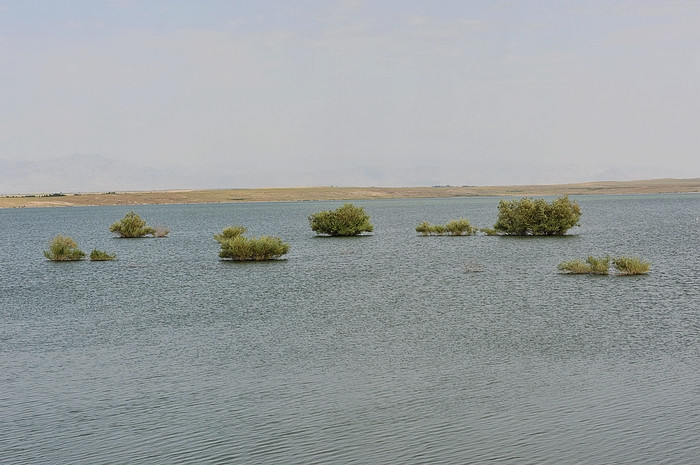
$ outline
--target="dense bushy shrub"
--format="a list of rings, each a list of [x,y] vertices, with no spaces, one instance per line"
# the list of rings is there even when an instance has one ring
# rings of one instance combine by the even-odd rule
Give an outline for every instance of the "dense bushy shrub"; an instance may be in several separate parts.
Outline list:
[[[76,242],[68,236],[58,235],[49,244],[49,250],[44,252],[44,256],[48,259],[54,261],[74,261],[81,260],[85,255],[85,253],[79,249]]]
[[[108,261],[116,259],[116,255],[107,253],[106,251],[96,250],[98,249],[93,249],[93,250],[90,254],[90,260],[93,261]]]
[[[285,243],[278,237],[264,236],[257,238],[246,238],[242,236],[246,232],[246,228],[239,226],[234,226],[224,229],[221,234],[214,235],[215,240],[220,243],[221,247],[219,254],[219,258],[241,261],[256,261],[276,259],[287,253],[289,249],[289,245]]]
[[[458,220],[453,220],[444,225],[432,225],[427,222],[423,222],[416,227],[416,231],[425,236],[432,235],[474,235],[478,229],[472,226],[471,226],[468,220],[464,219],[456,219]]]
[[[114,223],[110,227],[110,231],[118,234],[123,238],[138,238],[150,235],[156,236],[156,229],[146,226],[146,221],[134,212],[132,211],[127,213],[123,219]],[[169,231],[163,230],[162,236],[166,236]]]
[[[333,211],[324,211],[313,214],[309,216],[310,225],[312,230],[318,234],[323,234],[333,236],[353,236],[358,235],[364,232],[373,232],[373,225],[369,222],[370,217],[365,212],[362,207],[356,207],[349,203],[347,203]]]
[[[501,200],[498,207],[499,215],[494,228],[498,233],[509,235],[563,235],[571,228],[578,225],[581,214],[581,210],[578,204],[569,200],[567,195],[548,203],[543,199],[523,198],[519,200]]]
[[[613,258],[613,263],[617,270],[618,274],[623,275],[636,275],[648,273],[651,267],[651,263],[642,260],[638,258],[632,257],[622,256],[618,258]]]

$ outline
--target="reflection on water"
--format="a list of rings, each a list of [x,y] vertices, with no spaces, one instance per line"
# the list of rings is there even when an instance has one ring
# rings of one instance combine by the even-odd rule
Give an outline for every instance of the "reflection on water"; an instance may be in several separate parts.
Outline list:
[[[166,224],[173,232],[165,239],[120,240],[111,237],[108,226],[132,207],[0,210],[0,309],[1,325],[0,454],[3,463],[481,463],[695,463],[700,453],[700,262],[698,258],[700,195],[580,197],[583,225],[562,238],[420,237],[413,230],[420,221],[439,223],[464,216],[477,226],[491,226],[496,220],[498,198],[355,202],[371,214],[376,233],[358,238],[316,238],[308,228],[308,214],[337,207],[337,202],[138,207],[137,212],[151,224]],[[249,235],[276,234],[292,245],[286,260],[268,263],[219,262],[214,234],[235,223],[248,227]],[[605,253],[638,255],[653,263],[650,275],[634,277],[560,275],[555,268],[560,261]],[[55,234],[70,234],[84,250],[100,249],[118,254],[117,262],[54,263],[43,260],[42,251]]]

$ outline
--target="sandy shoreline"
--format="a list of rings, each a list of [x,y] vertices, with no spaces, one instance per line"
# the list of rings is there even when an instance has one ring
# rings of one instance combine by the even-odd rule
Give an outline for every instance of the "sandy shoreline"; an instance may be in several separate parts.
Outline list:
[[[316,187],[192,190],[177,190],[159,191],[58,194],[4,196],[0,197],[0,208],[49,207],[127,205],[164,204],[228,203],[235,202],[267,202],[333,200],[395,199],[402,198],[438,198],[484,196],[540,196],[551,195],[687,193],[700,192],[700,177],[689,179],[662,179],[631,181],[606,181],[572,184],[510,186],[451,186],[427,187]]]

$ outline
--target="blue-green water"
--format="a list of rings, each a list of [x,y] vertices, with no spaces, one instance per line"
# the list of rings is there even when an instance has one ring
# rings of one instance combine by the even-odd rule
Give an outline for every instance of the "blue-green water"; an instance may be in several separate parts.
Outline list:
[[[463,237],[419,237],[413,229],[423,220],[438,224],[463,216],[479,227],[495,223],[498,198],[356,201],[373,217],[374,235],[351,238],[317,238],[308,227],[308,214],[338,207],[340,202],[317,202],[134,207],[151,225],[167,225],[172,233],[164,239],[115,239],[107,229],[131,207],[104,207],[0,210],[0,462],[9,464],[184,463],[299,464],[322,463],[554,463],[698,463],[700,446],[700,195],[588,196],[576,198],[583,210],[582,226],[559,238]],[[292,246],[286,260],[261,263],[221,262],[212,235],[233,224],[246,225],[249,235],[278,235]],[[561,275],[555,267],[564,260],[606,254],[639,256],[653,263],[650,275],[633,277]],[[59,234],[71,235],[88,254],[94,247],[118,254],[115,262],[51,263],[42,257],[50,239]]]

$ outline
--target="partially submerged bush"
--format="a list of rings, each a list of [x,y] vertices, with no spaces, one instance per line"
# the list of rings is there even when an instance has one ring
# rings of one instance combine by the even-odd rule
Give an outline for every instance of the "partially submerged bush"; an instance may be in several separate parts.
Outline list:
[[[434,226],[429,223],[429,222],[425,221],[421,223],[415,228],[416,232],[420,233],[425,236],[429,235],[432,233]]]
[[[278,237],[264,236],[257,238],[243,238],[246,228],[239,226],[233,226],[223,230],[221,234],[214,235],[214,239],[221,244],[221,249],[218,256],[223,259],[229,259],[239,261],[252,261],[271,260],[276,259],[287,253],[289,249],[289,245],[285,243]]]
[[[81,260],[85,255],[85,253],[79,249],[76,242],[68,236],[58,235],[49,243],[49,250],[43,252],[46,258],[53,261],[74,261]]]
[[[622,256],[618,258],[613,258],[613,263],[620,275],[639,275],[648,273],[651,267],[651,263],[647,262],[635,257]]]
[[[146,226],[146,221],[134,212],[132,211],[127,213],[123,219],[114,223],[110,227],[110,231],[118,234],[123,238],[138,238],[150,235],[156,236],[156,229]],[[165,236],[169,231],[165,230]]]
[[[169,234],[170,230],[166,227],[162,226],[157,226],[152,229],[154,230],[153,235],[155,237],[165,237]]]
[[[578,259],[569,261],[563,262],[558,265],[558,269],[563,272],[570,274],[588,274],[592,271],[590,265],[583,261]]]
[[[456,220],[452,220],[445,225],[446,230],[452,235],[474,235],[477,229],[471,226],[468,220],[460,218]]]
[[[617,275],[632,275],[645,274],[650,270],[651,264],[637,258],[624,256],[617,258],[612,258],[608,255],[597,258],[589,255],[586,261],[578,260],[563,262],[558,265],[558,269],[564,273],[575,274],[592,274],[605,275],[609,274],[610,265],[611,259],[617,271]]]
[[[97,249],[93,249],[93,250],[90,254],[90,260],[93,261],[110,261],[115,259],[117,255],[111,254],[107,253],[109,252],[99,250]]]
[[[459,218],[461,219],[453,220],[444,225],[432,225],[427,222],[423,222],[416,227],[416,231],[425,236],[432,235],[455,235],[459,236],[464,235],[474,235],[478,229],[472,226],[471,226],[468,220]]]
[[[558,265],[558,269],[563,272],[571,274],[590,274],[607,275],[609,272],[609,267],[610,259],[607,255],[599,258],[589,255],[585,262],[577,259],[561,263]]]
[[[578,204],[569,200],[567,195],[548,203],[543,199],[523,198],[519,200],[501,200],[498,207],[499,215],[493,230],[506,235],[543,235],[548,236],[565,234],[570,228],[577,226],[581,215],[581,210]]]
[[[373,226],[369,220],[369,216],[362,207],[356,207],[349,203],[347,203],[333,211],[324,211],[313,214],[309,216],[310,225],[312,230],[318,234],[323,234],[333,236],[353,236],[358,235],[364,232],[373,232]]]

